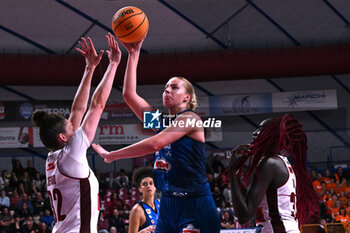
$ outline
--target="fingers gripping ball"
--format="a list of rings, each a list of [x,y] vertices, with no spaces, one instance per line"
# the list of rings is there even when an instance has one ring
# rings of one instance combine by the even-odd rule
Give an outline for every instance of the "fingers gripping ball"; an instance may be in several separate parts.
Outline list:
[[[112,22],[112,29],[118,40],[128,43],[135,43],[143,39],[146,35],[148,31],[149,25],[148,19],[145,13],[140,9],[136,7],[131,6],[127,6],[117,11],[113,17]]]

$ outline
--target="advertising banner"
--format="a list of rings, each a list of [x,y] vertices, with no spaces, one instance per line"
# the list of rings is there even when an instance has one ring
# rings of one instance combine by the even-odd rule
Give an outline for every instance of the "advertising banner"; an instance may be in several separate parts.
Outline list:
[[[29,146],[29,144],[32,140],[32,132],[31,127],[10,127],[8,128],[0,128],[0,148],[25,148]]]
[[[219,116],[242,115],[247,115],[254,114],[267,113],[272,112],[272,102],[271,93],[265,93],[261,94],[250,94],[244,95],[222,96],[209,96],[210,112],[210,116]]]
[[[331,89],[329,90],[312,90],[302,91],[288,92],[284,92],[272,93],[273,112],[285,112],[302,111],[306,111],[330,109],[337,109],[337,95],[335,89]]]

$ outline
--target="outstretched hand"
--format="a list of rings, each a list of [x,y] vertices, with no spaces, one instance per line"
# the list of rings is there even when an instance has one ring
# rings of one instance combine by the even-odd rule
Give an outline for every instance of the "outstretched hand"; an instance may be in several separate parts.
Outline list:
[[[107,55],[108,53],[108,58],[110,62],[110,63],[114,63],[119,64],[121,59],[121,52],[118,45],[117,41],[116,41],[114,36],[110,33],[109,32],[106,36],[107,42],[109,46],[109,50],[106,50]]]
[[[98,144],[92,144],[93,149],[102,157],[103,157],[105,162],[109,163],[113,161],[114,160],[109,159],[109,156],[110,152],[109,152],[103,148],[103,147]]]
[[[87,42],[85,38],[81,38],[80,42],[79,40],[78,42],[81,48],[82,49],[78,48],[75,49],[85,57],[85,61],[87,66],[91,66],[96,67],[100,62],[102,58],[102,56],[104,52],[103,50],[100,50],[99,54],[97,54],[93,43],[90,37],[87,38],[88,42]]]
[[[232,172],[233,171],[237,170],[237,166],[247,155],[243,153],[249,150],[249,145],[239,145],[233,149],[229,164],[229,168]]]

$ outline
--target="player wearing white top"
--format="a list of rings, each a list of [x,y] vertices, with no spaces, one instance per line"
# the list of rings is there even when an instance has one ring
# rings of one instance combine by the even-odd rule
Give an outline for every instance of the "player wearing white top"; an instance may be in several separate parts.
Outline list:
[[[273,188],[268,188],[264,197],[262,201],[259,206],[259,208],[262,214],[261,218],[265,220],[265,222],[261,222],[258,224],[263,226],[261,233],[269,233],[274,232],[274,229],[279,228],[284,231],[290,233],[299,232],[298,223],[296,219],[296,178],[292,167],[286,157],[279,155],[279,156],[284,163],[288,171],[289,176],[287,182],[283,185],[277,189]]]
[[[109,64],[103,78],[100,82],[93,95],[88,110],[87,107],[92,77],[95,69],[102,57],[103,50],[98,55],[90,38],[88,38],[88,42],[83,38],[79,43],[82,49],[76,48],[85,57],[86,65],[83,77],[73,102],[70,115],[68,120],[58,114],[52,113],[48,113],[43,110],[37,110],[33,115],[32,119],[36,127],[40,128],[39,133],[41,141],[50,151],[46,163],[46,171],[47,187],[55,220],[55,225],[52,232],[97,232],[97,224],[99,211],[98,198],[98,183],[96,178],[89,166],[86,156],[86,152],[93,139],[104,107],[111,91],[116,71],[121,59],[121,53],[117,43],[112,35],[109,32],[106,38],[110,49],[106,51],[108,55]]]
[[[306,168],[307,140],[306,135],[302,126],[291,114],[287,114],[282,117],[275,119],[268,119],[262,122],[259,127],[254,133],[254,137],[251,145],[241,145],[235,148],[233,151],[229,166],[231,178],[232,199],[235,211],[240,223],[245,223],[249,221],[253,215],[257,212],[259,204],[263,207],[257,213],[265,216],[267,221],[264,225],[262,232],[275,233],[294,233],[299,232],[298,225],[298,221],[302,224],[306,222],[309,216],[318,216],[319,212],[319,202],[320,198],[313,188],[311,179]],[[287,156],[291,157],[293,164],[292,167],[287,160]],[[242,185],[248,187],[247,191],[242,190]],[[248,160],[248,162],[246,169],[242,169]]]

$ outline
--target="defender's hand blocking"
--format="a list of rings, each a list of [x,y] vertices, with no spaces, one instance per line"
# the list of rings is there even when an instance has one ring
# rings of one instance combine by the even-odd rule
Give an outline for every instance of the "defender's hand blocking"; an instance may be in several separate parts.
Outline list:
[[[97,144],[92,144],[93,149],[102,157],[103,157],[105,162],[109,163],[113,161],[114,160],[112,160],[108,158],[110,153],[101,146]]]
[[[84,39],[86,38],[81,38],[81,41],[78,41],[79,44],[81,48],[82,49],[78,48],[75,49],[85,57],[85,61],[87,66],[92,66],[96,67],[100,62],[102,58],[104,51],[102,50],[101,49],[98,55],[97,54],[92,41],[90,37],[87,38],[88,42]]]
[[[110,62],[110,63],[114,63],[119,64],[121,59],[121,52],[118,45],[117,41],[116,41],[114,36],[110,33],[109,32],[106,36],[107,42],[109,46],[110,49],[105,52],[108,54],[108,58]]]

